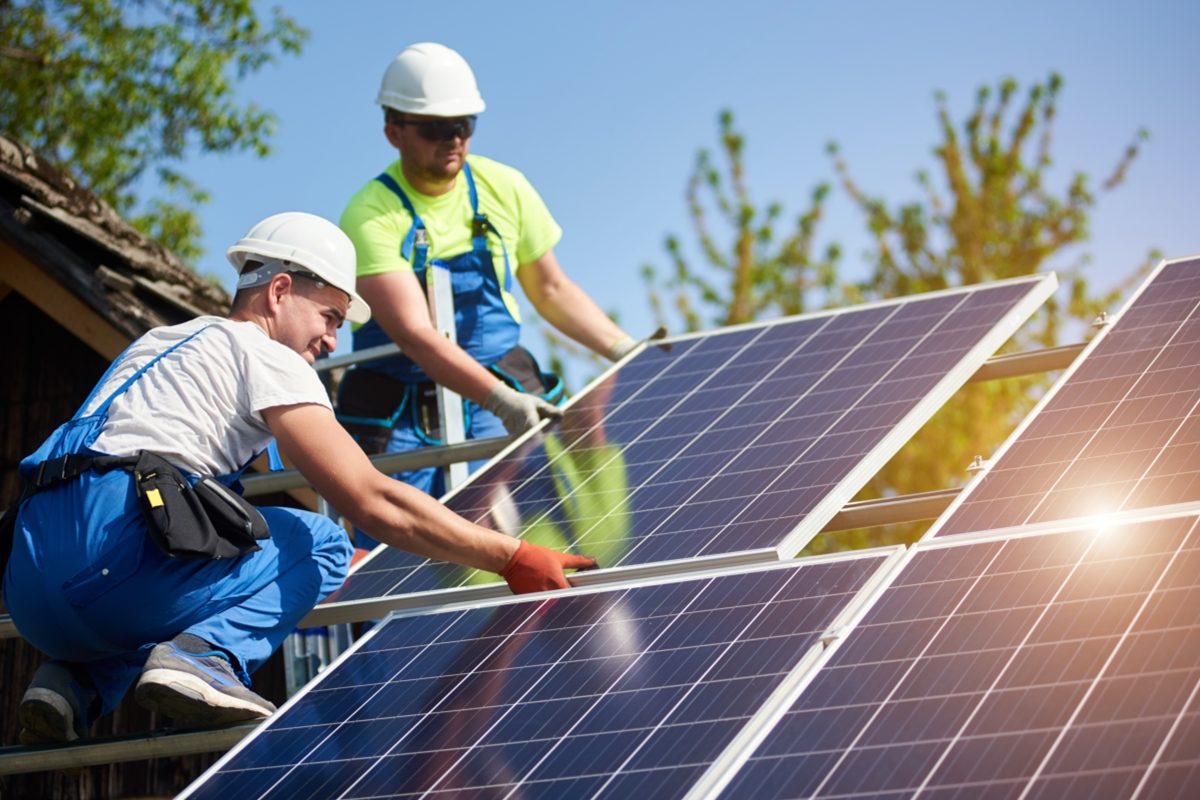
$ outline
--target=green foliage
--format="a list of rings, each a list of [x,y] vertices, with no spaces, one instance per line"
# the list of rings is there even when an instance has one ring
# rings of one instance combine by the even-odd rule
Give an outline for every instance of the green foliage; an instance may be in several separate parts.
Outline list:
[[[834,143],[828,147],[843,188],[862,211],[875,244],[872,275],[850,290],[850,297],[888,297],[1032,274],[1088,237],[1088,217],[1097,200],[1085,172],[1075,172],[1058,191],[1048,188],[1053,130],[1062,78],[1054,73],[1043,83],[1033,85],[1018,108],[1013,108],[1018,86],[1012,78],[1001,80],[995,89],[985,86],[977,91],[974,107],[958,129],[952,119],[943,94],[936,95],[940,142],[933,151],[942,181],[935,183],[924,169],[915,176],[925,198],[890,208],[884,199],[869,196],[858,187]],[[1093,297],[1083,270],[1088,259],[1081,255],[1073,265],[1054,265],[1069,289],[1068,315],[1087,321],[1117,300],[1128,286],[1123,285]],[[1057,303],[1049,303],[1024,344],[1053,345],[1064,318]],[[1102,186],[1109,191],[1121,184],[1147,133],[1142,129],[1124,151]]]
[[[172,168],[194,149],[204,153],[246,151],[265,156],[274,130],[274,116],[253,104],[242,106],[233,97],[235,82],[278,60],[282,54],[298,54],[308,34],[277,7],[264,20],[249,0],[0,0],[0,131],[31,146],[73,173],[144,231],[188,261],[200,256],[198,219],[193,209],[209,197],[193,180]],[[148,173],[158,179],[163,195],[139,196]]]
[[[747,186],[744,165],[745,137],[734,128],[733,113],[725,109],[719,116],[720,138],[728,174],[721,174],[707,148],[700,151],[685,191],[693,229],[705,262],[705,270],[697,269],[676,235],[669,235],[664,243],[673,268],[669,277],[661,280],[652,264],[644,265],[642,273],[658,323],[679,331],[667,318],[664,294],[686,330],[741,323],[774,315],[799,314],[808,308],[814,291],[831,298],[837,287],[837,263],[841,252],[836,244],[828,246],[821,258],[812,256],[816,231],[830,187],[820,183],[812,190],[807,209],[784,230],[783,205],[774,201],[761,208],[754,204]],[[712,210],[729,232],[718,234],[711,229],[709,218]]]
[[[1045,82],[1031,86],[1023,101],[1017,104],[1018,85],[1011,78],[978,90],[973,109],[956,127],[943,94],[936,96],[940,141],[933,151],[940,180],[936,183],[925,170],[916,175],[925,198],[893,207],[859,189],[834,144],[828,148],[844,189],[862,211],[874,242],[873,271],[865,281],[845,287],[847,300],[877,299],[1032,274],[1053,265],[1067,289],[1065,305],[1053,298],[1006,348],[1017,349],[1055,345],[1066,324],[1079,334],[1100,310],[1112,307],[1158,256],[1152,252],[1126,282],[1099,293],[1090,288],[1085,271],[1087,256],[1077,255],[1064,267],[1058,260],[1071,257],[1088,236],[1088,219],[1097,199],[1084,172],[1074,172],[1061,187],[1050,189],[1053,130],[1062,79],[1054,73]],[[988,458],[1044,391],[1050,375],[966,385],[871,482],[860,498],[947,488],[965,483],[967,466],[976,454]],[[912,540],[926,526],[907,525],[867,532],[857,531],[829,536],[815,543],[811,551]],[[1106,192],[1120,185],[1147,134],[1142,130],[1124,150],[1102,186]]]
[[[700,151],[687,187],[687,201],[703,262],[689,260],[678,237],[669,236],[665,245],[674,269],[664,282],[649,265],[643,269],[652,307],[662,322],[668,301],[688,330],[804,311],[813,300],[841,305],[1033,274],[1054,265],[1067,288],[1064,301],[1051,301],[1008,347],[1018,349],[1056,345],[1065,324],[1082,331],[1099,310],[1111,307],[1137,278],[1103,292],[1094,292],[1086,278],[1087,257],[1077,251],[1088,236],[1088,219],[1097,199],[1086,173],[1076,172],[1055,188],[1051,149],[1061,78],[1054,74],[1019,98],[1018,84],[1010,78],[978,91],[973,108],[959,124],[954,121],[945,96],[937,95],[938,145],[934,148],[935,170],[916,173],[923,199],[896,205],[860,190],[834,143],[828,147],[841,187],[861,212],[873,242],[866,279],[843,283],[838,274],[838,249],[833,245],[819,259],[812,256],[813,236],[829,191],[824,183],[813,189],[808,208],[777,243],[782,208],[777,201],[760,208],[751,201],[744,174],[745,138],[735,130],[730,112],[721,113],[721,146],[728,163],[722,174],[707,150]],[[949,488],[965,482],[967,466],[977,453],[988,458],[1046,388],[1049,375],[966,385],[860,493],[865,498]],[[812,553],[913,540],[924,528],[923,524],[842,532],[817,538],[807,550]],[[1139,131],[1101,185],[1106,192],[1120,186],[1147,133]],[[719,236],[709,229],[709,203],[730,234]]]

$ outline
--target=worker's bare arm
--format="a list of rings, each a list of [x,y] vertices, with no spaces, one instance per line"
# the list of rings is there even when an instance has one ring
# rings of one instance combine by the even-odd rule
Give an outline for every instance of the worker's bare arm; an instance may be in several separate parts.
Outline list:
[[[388,477],[377,471],[360,448],[339,424],[330,410],[320,405],[304,404],[266,409],[262,414],[283,451],[318,492],[355,525],[381,541],[420,555],[499,573],[505,568],[518,548],[517,540],[467,521],[424,493]]]
[[[521,265],[517,275],[527,297],[541,316],[563,333],[596,353],[608,356],[613,345],[628,337],[596,304],[581,288],[567,277],[558,262],[552,249],[534,261]]]
[[[370,306],[375,320],[389,337],[435,381],[478,403],[482,403],[498,380],[462,349],[439,334],[432,324],[424,291],[413,273],[400,271],[360,278],[357,289]]]

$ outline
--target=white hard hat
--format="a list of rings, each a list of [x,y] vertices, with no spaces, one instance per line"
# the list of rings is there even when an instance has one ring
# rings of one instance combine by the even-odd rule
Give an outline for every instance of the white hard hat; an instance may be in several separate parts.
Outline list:
[[[286,212],[270,216],[253,226],[245,236],[227,250],[227,257],[236,270],[241,273],[247,261],[282,261],[286,266],[295,265],[318,276],[351,297],[346,317],[355,324],[366,323],[370,317],[369,305],[355,292],[356,255],[353,243],[338,226],[319,216],[302,212]]]
[[[384,74],[376,103],[403,112],[443,117],[455,117],[479,114],[485,109],[485,104],[479,92],[474,75],[469,65],[456,51],[438,43],[418,43],[405,48],[390,64]]]

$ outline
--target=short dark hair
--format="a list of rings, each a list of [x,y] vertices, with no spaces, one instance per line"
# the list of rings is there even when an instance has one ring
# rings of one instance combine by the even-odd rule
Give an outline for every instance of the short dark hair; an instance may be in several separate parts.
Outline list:
[[[402,112],[388,106],[384,106],[383,108],[385,124],[401,124],[404,120]]]

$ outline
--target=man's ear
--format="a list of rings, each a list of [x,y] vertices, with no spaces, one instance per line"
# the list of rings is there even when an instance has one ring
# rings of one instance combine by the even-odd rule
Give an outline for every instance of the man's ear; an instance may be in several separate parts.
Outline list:
[[[384,128],[384,134],[390,144],[395,148],[399,150],[401,146],[400,141],[400,133],[399,126],[389,123],[385,123]]]
[[[286,272],[282,272],[272,277],[266,288],[266,297],[268,310],[274,312],[277,310],[283,297],[292,292],[294,280],[292,276]]]

